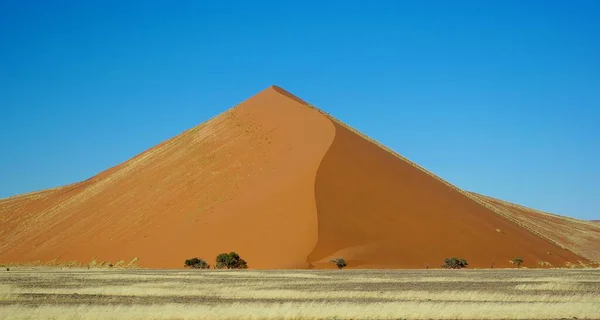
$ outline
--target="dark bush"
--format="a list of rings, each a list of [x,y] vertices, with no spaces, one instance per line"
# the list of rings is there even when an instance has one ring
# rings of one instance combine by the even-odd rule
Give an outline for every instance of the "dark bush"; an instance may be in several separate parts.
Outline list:
[[[210,265],[203,260],[203,259],[195,258],[197,257],[191,259],[185,260],[185,267],[200,269],[206,269],[210,268]]]
[[[234,252],[224,253],[219,254],[216,258],[216,268],[221,269],[225,268],[228,269],[247,269],[247,262],[241,258],[238,254]]]
[[[518,268],[520,268],[520,264],[521,264],[525,261],[522,258],[518,257],[515,258],[511,260],[512,263],[517,265]]]
[[[459,259],[455,257],[451,257],[453,258],[446,258],[444,261],[444,265],[443,263],[442,268],[453,269],[458,269],[465,268],[469,265],[465,259]]]
[[[338,268],[341,269],[347,266],[347,265],[346,261],[342,258],[337,258],[329,261],[335,263]]]

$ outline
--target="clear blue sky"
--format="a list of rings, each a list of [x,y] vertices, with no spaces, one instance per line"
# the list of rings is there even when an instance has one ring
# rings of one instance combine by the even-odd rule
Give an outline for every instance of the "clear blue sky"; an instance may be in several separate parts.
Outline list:
[[[460,187],[548,211],[586,219],[600,219],[600,1],[324,1],[292,5],[285,1],[180,1],[177,5],[149,1],[38,1],[0,0],[0,197],[81,181],[212,117],[274,83],[325,110]]]

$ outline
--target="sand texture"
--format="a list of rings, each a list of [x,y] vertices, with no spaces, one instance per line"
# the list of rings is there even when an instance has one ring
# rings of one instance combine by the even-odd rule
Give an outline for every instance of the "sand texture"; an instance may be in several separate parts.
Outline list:
[[[556,243],[562,247],[567,248],[592,261],[600,261],[600,224],[588,221],[575,219],[548,213],[540,211],[478,194],[471,193],[476,196],[497,208],[499,212],[520,225]]]

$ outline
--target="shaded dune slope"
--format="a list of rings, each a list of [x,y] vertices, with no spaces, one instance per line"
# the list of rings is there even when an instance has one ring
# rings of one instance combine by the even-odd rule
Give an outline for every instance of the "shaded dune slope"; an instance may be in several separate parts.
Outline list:
[[[527,267],[537,267],[540,260],[556,267],[590,261],[564,248],[578,248],[569,243],[563,248],[542,230],[538,234],[502,213],[497,205],[474,194],[464,192],[360,134],[281,88],[271,87],[226,112],[86,181],[63,187],[0,200],[0,262],[60,261],[76,260],[87,264],[94,256],[97,261],[129,261],[136,257],[141,267],[170,268],[182,267],[183,259],[198,256],[211,261],[219,252],[236,251],[248,261],[251,268],[330,268],[329,259],[343,255],[353,268],[420,268],[426,265],[438,267],[444,258],[454,256],[465,257],[473,267],[489,267],[494,259],[496,267],[508,267],[510,258],[522,256]]]
[[[452,188],[367,140],[334,121],[336,128],[336,137],[318,169],[315,192],[317,203],[319,230],[319,241],[309,258],[317,264],[324,264],[333,257],[342,256],[353,266],[380,268],[421,268],[428,264],[437,268],[445,257],[457,256],[466,258],[472,267],[490,267],[495,258],[495,267],[508,267],[512,258],[519,255],[527,262],[527,266],[535,267],[538,261],[545,261],[555,266],[564,266],[566,262],[575,263],[586,260],[541,238],[513,223],[457,192]]]

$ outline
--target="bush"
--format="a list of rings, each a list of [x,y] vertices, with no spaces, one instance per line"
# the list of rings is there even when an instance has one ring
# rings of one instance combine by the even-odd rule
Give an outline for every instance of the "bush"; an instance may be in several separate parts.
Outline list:
[[[338,268],[341,269],[347,266],[347,265],[346,261],[342,258],[336,258],[338,259],[331,260],[329,261],[335,263]]]
[[[444,260],[444,264],[442,266],[443,268],[452,269],[458,269],[465,268],[469,265],[465,259],[459,259],[455,257],[451,257],[453,258],[447,258]]]
[[[206,269],[210,268],[210,265],[203,260],[198,258],[193,258],[191,259],[185,260],[185,267],[201,269]]]
[[[241,258],[238,254],[234,252],[224,253],[219,254],[216,258],[216,268],[221,269],[225,268],[228,269],[247,269],[247,262]]]
[[[512,263],[517,265],[517,268],[520,268],[520,264],[521,264],[525,261],[522,258],[518,257],[517,257],[511,260]]]

